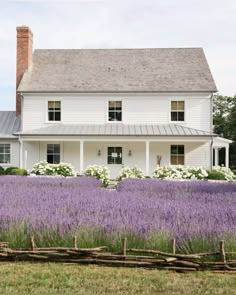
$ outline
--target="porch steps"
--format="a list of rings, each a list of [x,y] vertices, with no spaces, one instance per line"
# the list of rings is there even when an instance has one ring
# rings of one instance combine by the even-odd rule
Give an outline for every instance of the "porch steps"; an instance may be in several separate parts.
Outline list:
[[[117,183],[119,182],[115,181],[117,180],[111,179],[109,184],[107,188],[110,189],[116,189]]]

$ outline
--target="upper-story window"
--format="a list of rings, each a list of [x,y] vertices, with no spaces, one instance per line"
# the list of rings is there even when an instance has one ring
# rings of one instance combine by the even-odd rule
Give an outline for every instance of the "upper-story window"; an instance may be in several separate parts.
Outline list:
[[[108,119],[108,121],[122,121],[122,101],[109,101]]]
[[[171,156],[171,160],[170,158],[171,165],[184,165],[185,159],[184,161],[185,155],[185,149],[184,145],[171,145],[171,151],[170,149]]]
[[[47,162],[50,163],[55,164],[59,164],[60,162],[60,144],[47,144]]]
[[[11,159],[10,152],[10,144],[8,144],[2,143],[4,144],[0,144],[0,163],[5,164],[9,164],[11,160],[10,157]]]
[[[185,105],[184,101],[171,101],[171,121],[185,121]]]
[[[59,101],[48,101],[48,121],[61,121],[61,102]]]

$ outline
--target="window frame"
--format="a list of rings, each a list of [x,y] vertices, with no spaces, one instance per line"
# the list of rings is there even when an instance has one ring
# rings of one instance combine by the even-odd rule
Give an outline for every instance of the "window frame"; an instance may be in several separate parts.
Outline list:
[[[123,165],[123,147],[121,146],[107,146],[107,165]],[[115,149],[121,149],[121,163],[109,163],[109,157],[112,157],[113,159],[117,159],[118,157],[117,158],[113,157],[109,154],[109,149],[110,149],[112,148],[115,150],[112,152],[116,152]]]
[[[0,142],[0,145],[9,145],[10,153],[9,151],[10,159],[9,163],[0,162],[0,165],[3,166],[11,165],[12,161],[12,150],[11,143],[7,142]],[[7,153],[1,153],[1,154],[5,155]]]
[[[116,123],[117,124],[123,123],[123,121],[124,117],[123,119],[124,111],[123,113],[124,107],[124,100],[120,98],[111,98],[113,99],[108,99],[107,102],[107,114],[106,112],[107,123],[112,123],[112,124]],[[121,121],[109,121],[109,103],[112,102],[121,102]]]
[[[62,109],[63,111],[63,100],[60,98],[47,98],[46,100],[45,107],[46,111],[45,112],[46,116],[45,117],[45,122],[48,124],[58,124],[63,123],[63,114]],[[60,102],[60,121],[52,121],[54,120],[50,121],[49,118],[49,110],[48,106],[49,102]]]
[[[46,158],[48,163],[53,164],[60,164],[62,159],[61,160],[62,154],[62,147],[60,143],[47,143],[46,146]],[[53,151],[53,153],[48,153],[48,146],[50,145],[54,145],[52,146],[58,145],[59,147],[59,153],[56,153]],[[58,155],[59,154],[59,163],[55,163],[54,160],[54,155]],[[48,155],[52,155],[53,157],[53,163],[49,162],[48,159]]]
[[[186,123],[186,100],[183,98],[171,98],[169,102],[169,122],[172,123]],[[184,120],[180,121],[181,120],[172,121],[172,105],[171,107],[172,102],[183,102],[184,104],[184,110],[182,111],[178,111],[177,109],[176,113],[177,111],[177,115],[178,117],[178,112],[183,112],[184,114]],[[173,112],[175,112],[174,110]]]
[[[170,147],[170,166],[177,166],[182,165],[180,166],[185,166],[186,158],[186,148],[185,144],[171,144]],[[172,146],[177,146],[177,150],[178,150],[178,146],[183,146],[184,150],[184,154],[179,154],[177,151],[177,154],[172,154],[171,152]],[[172,164],[171,159],[172,156],[177,156],[177,164]],[[184,163],[183,164],[179,164],[178,158],[179,156],[183,156],[184,161],[183,161]]]

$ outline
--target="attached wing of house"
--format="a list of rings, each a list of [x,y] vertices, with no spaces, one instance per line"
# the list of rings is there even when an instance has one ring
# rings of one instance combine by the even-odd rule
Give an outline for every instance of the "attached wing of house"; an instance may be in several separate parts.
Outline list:
[[[10,132],[12,137],[19,142],[19,165],[29,170],[34,163],[44,159],[50,162],[69,162],[82,172],[89,164],[107,165],[111,172],[111,177],[115,177],[123,166],[137,166],[143,169],[147,176],[151,174],[156,165],[179,165],[212,167],[212,152],[215,136],[212,131],[212,96],[217,90],[202,48],[162,48],[140,49],[70,49],[36,50],[32,54],[32,33],[28,27],[18,27],[17,32],[17,88],[16,104],[17,122],[21,122],[21,129],[15,129]],[[217,147],[225,147],[227,151],[225,164],[228,165],[228,149],[229,141],[222,139],[217,141]]]

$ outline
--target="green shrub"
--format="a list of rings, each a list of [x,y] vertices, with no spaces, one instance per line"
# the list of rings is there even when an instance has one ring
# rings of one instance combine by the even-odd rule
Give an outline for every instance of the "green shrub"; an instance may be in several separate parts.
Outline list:
[[[11,175],[26,176],[27,176],[27,170],[19,168],[15,168],[17,169],[12,169],[11,172],[10,176]]]
[[[18,167],[8,167],[7,169],[6,167],[5,174],[8,175],[12,175],[12,170],[18,169]]]
[[[5,175],[5,169],[4,168],[0,166],[0,175]]]
[[[236,175],[236,169],[234,170],[231,171]]]
[[[222,166],[214,166],[212,171],[219,172],[224,175],[224,180],[229,181],[236,181],[236,177],[234,173],[230,170],[232,169]]]
[[[126,167],[122,168],[122,169],[119,176],[117,178],[118,182],[119,181],[126,178],[144,178],[145,176],[143,171],[139,168],[135,166],[132,168]]]
[[[109,185],[109,171],[107,167],[105,166],[92,165],[88,166],[84,172],[84,175],[87,176],[93,176],[100,180],[101,180],[103,186],[106,187]]]
[[[214,171],[209,171],[208,174],[208,179],[215,180],[225,180],[225,175],[221,172],[213,170]]]

